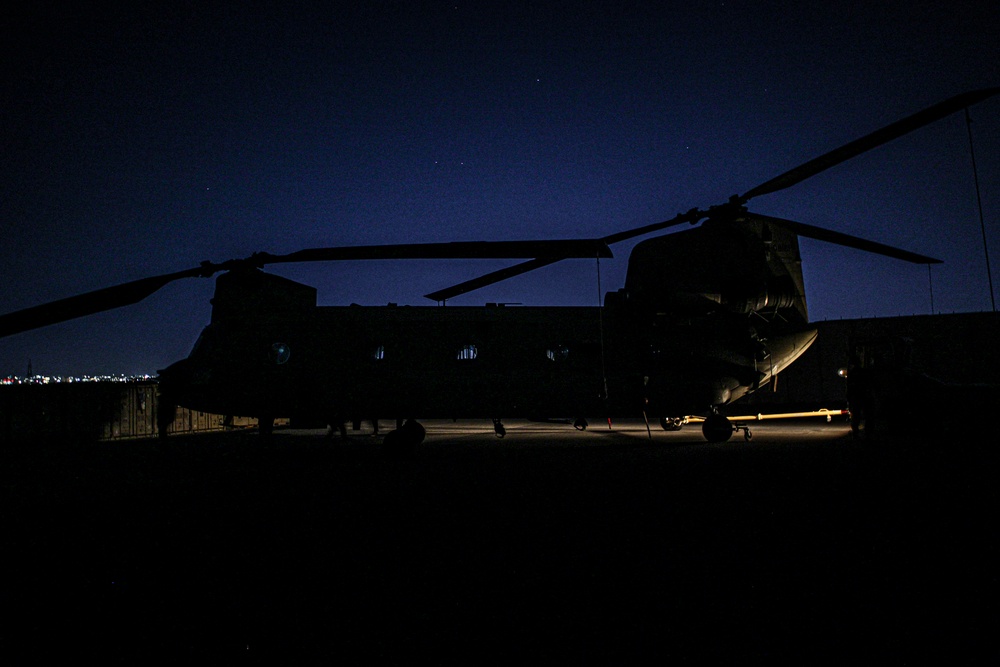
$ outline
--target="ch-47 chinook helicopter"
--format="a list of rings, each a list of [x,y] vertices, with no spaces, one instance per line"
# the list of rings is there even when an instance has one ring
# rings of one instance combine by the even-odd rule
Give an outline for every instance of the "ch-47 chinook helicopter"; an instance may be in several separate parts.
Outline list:
[[[783,190],[840,163],[1000,92],[995,87],[958,95],[818,157],[707,210],[694,208],[671,219],[597,239],[517,242],[467,242],[309,249],[281,256],[264,253],[139,280],[0,316],[0,337],[137,302],[175,279],[218,276],[211,319],[188,357],[160,371],[160,431],[164,433],[177,405],[216,414],[258,417],[262,433],[269,433],[275,416],[323,424],[340,424],[347,418],[393,417],[399,426],[385,440],[411,448],[423,440],[424,431],[414,418],[490,418],[500,436],[504,417],[570,416],[583,428],[586,416],[640,416],[657,418],[665,429],[678,428],[684,415],[704,415],[703,433],[709,441],[726,441],[735,427],[723,413],[727,405],[767,384],[809,347],[818,335],[808,320],[798,243],[799,235],[918,263],[935,263],[939,260],[840,233],[747,211],[749,199]],[[527,261],[427,295],[438,307],[317,307],[316,289],[260,270],[266,265],[289,262],[413,258],[531,258]],[[631,253],[624,287],[607,294],[602,307],[441,307],[449,298],[571,257],[611,257],[609,245],[686,223],[698,227],[641,241]]]

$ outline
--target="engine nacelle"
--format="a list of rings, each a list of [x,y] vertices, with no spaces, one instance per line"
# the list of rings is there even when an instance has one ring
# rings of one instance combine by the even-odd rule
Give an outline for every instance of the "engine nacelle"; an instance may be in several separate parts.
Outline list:
[[[781,310],[787,319],[808,321],[797,240],[794,233],[748,221],[731,224],[705,224],[698,228],[649,239],[637,244],[630,255],[625,291],[628,303],[642,309],[696,316],[723,310],[736,314]]]

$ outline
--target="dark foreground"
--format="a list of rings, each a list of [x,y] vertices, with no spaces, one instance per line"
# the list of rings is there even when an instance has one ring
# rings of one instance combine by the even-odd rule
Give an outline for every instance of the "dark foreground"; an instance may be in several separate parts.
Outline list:
[[[842,423],[789,431],[778,426],[756,427],[753,443],[701,444],[693,431],[645,438],[645,429],[617,432],[523,425],[497,441],[482,425],[475,436],[459,429],[434,432],[413,460],[385,457],[371,435],[334,445],[314,433],[278,433],[269,447],[250,432],[174,438],[169,452],[143,441],[79,445],[25,445],[3,452],[3,603],[8,620],[0,627],[0,651],[6,665],[48,661],[53,655],[95,656],[137,664],[177,654],[230,662],[507,662],[515,659],[614,662],[673,657],[699,662],[847,658],[900,663],[937,657],[998,657],[997,457],[989,444],[962,437],[855,444]]]

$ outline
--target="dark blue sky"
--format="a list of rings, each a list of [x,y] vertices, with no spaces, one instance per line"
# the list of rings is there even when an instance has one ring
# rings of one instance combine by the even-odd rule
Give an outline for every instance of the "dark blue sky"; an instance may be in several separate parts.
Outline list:
[[[2,135],[0,314],[109,285],[263,251],[285,253],[303,248],[376,243],[595,237],[669,218],[681,211],[717,204],[817,155],[962,91],[1000,85],[1000,11],[994,2],[689,2],[679,3],[367,3],[360,9],[331,9],[327,3],[232,4],[175,3],[153,9],[21,9],[3,24]],[[788,189],[752,200],[751,209],[877,240],[946,260],[933,270],[934,310],[941,313],[991,309],[964,117],[958,114]],[[37,373],[60,374],[153,372],[186,354],[209,315],[213,280],[188,279],[168,286],[137,306],[0,339],[0,375],[25,372],[29,357]],[[811,319],[930,313],[928,269],[806,240],[802,242]],[[412,262],[274,266],[275,272],[318,287],[321,304],[430,304],[421,295],[506,263]],[[594,262],[572,260],[457,299],[455,306],[493,301],[564,305],[598,303]],[[1000,97],[971,108],[991,259],[1000,283]],[[601,266],[604,291],[622,286],[630,243],[622,243]]]

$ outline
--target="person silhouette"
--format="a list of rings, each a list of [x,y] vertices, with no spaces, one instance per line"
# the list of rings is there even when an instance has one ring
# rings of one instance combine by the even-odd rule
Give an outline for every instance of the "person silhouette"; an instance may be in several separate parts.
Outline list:
[[[859,356],[855,354],[851,359],[848,369],[846,380],[847,384],[847,400],[851,418],[851,427],[852,435],[856,440],[861,437],[861,426],[865,419],[867,409],[870,403],[871,393],[869,371],[864,366]]]

